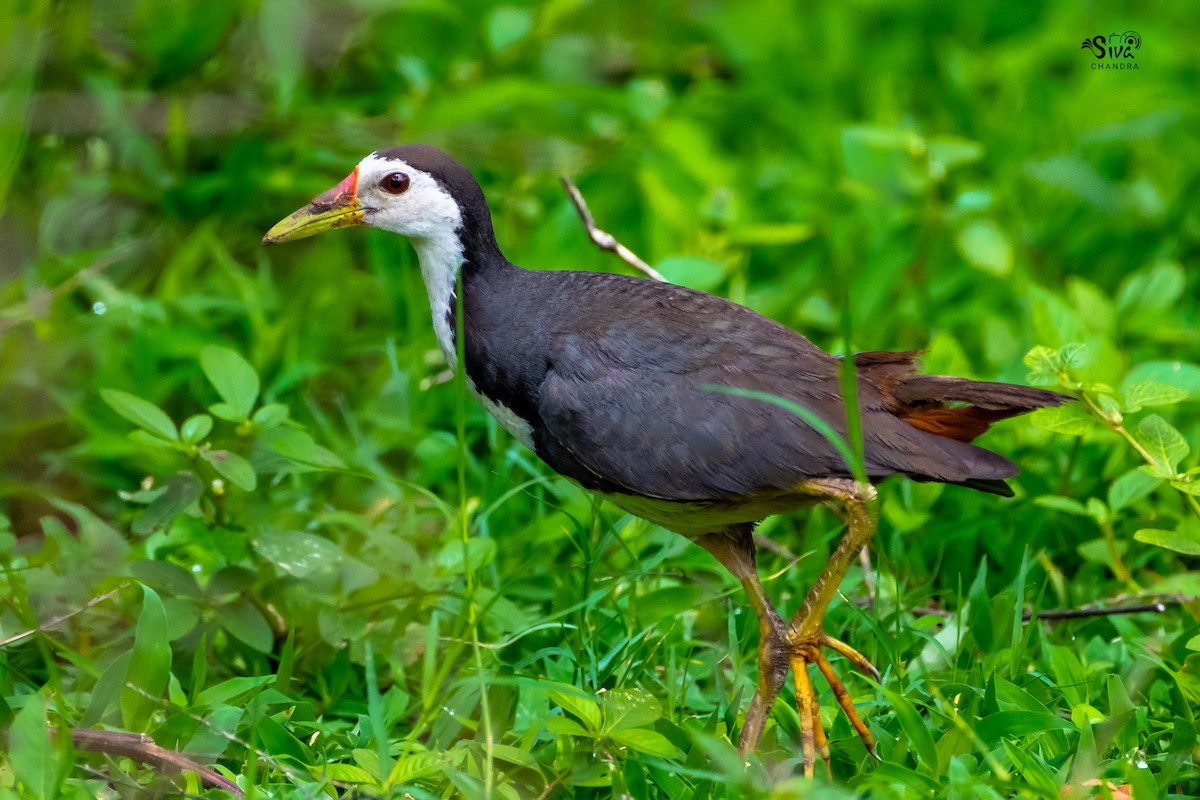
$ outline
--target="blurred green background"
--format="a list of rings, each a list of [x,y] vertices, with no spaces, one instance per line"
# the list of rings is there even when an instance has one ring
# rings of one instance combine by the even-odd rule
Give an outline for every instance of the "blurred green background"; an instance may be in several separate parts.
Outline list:
[[[457,3],[8,0],[0,15],[0,724],[12,725],[0,764],[0,797],[131,796],[139,785],[167,793],[171,779],[125,759],[70,752],[48,729],[93,726],[142,732],[275,797],[360,789],[371,796],[464,797],[1050,797],[1194,795],[1200,529],[1198,461],[1200,185],[1200,15],[1184,3],[652,2]],[[928,371],[1055,386],[1084,398],[1068,410],[1005,423],[984,442],[1023,464],[1013,501],[901,481],[886,483],[870,607],[863,572],[853,571],[827,625],[876,661],[884,682],[847,677],[885,760],[872,762],[821,683],[833,755],[815,790],[800,778],[795,705],[778,704],[760,756],[743,765],[729,744],[753,685],[756,630],[736,584],[697,547],[594,501],[551,474],[458,390],[438,356],[415,256],[400,238],[356,230],[264,252],[261,233],[380,148],[418,140],[445,148],[472,170],[487,192],[505,254],[527,268],[625,269],[590,246],[557,178],[576,179],[600,225],[675,281],[745,302],[831,349],[928,349]],[[821,510],[766,522],[766,589],[791,612],[840,534],[835,517]],[[1161,600],[1166,611],[1023,626],[1021,612]],[[1123,70],[1108,70],[1081,41],[1133,29],[1142,40]]]

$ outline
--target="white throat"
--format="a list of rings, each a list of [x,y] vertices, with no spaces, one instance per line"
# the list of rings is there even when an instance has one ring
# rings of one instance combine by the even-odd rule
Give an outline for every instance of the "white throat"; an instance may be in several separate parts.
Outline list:
[[[417,254],[431,309],[432,323],[439,347],[451,369],[456,369],[457,365],[454,331],[450,317],[456,302],[456,284],[464,259],[462,242],[456,231],[447,231],[430,237],[412,238],[412,243]]]

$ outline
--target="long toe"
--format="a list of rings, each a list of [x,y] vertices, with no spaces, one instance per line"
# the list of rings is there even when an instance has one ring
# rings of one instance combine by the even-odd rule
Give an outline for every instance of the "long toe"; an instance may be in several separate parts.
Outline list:
[[[878,760],[875,743],[868,727],[857,710],[849,692],[824,653],[825,647],[844,656],[859,671],[878,680],[879,673],[865,657],[844,643],[820,633],[815,641],[789,637],[789,658],[793,673],[797,703],[801,724],[801,739],[805,775],[811,777],[815,772],[815,762],[818,755],[826,762],[826,771],[830,771],[828,741],[820,717],[817,696],[808,671],[809,665],[816,665],[829,685],[837,701],[869,753]]]

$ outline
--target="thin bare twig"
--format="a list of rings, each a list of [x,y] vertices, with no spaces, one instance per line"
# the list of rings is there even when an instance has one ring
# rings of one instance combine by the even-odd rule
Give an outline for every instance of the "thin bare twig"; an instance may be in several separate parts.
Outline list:
[[[589,238],[598,249],[615,254],[627,263],[653,280],[666,283],[668,280],[610,234],[598,228],[592,215],[579,189],[567,177],[561,177],[560,180],[572,202],[585,228]]]
[[[37,633],[52,629],[69,619],[89,609],[114,597],[131,584],[124,583],[118,587],[91,599],[81,607],[62,615],[52,618],[35,628],[19,633],[0,641],[0,648],[16,643]]]
[[[125,757],[159,770],[174,772],[190,771],[197,774],[205,786],[224,790],[237,797],[244,797],[244,793],[237,784],[210,768],[200,765],[181,753],[159,747],[149,735],[124,732],[75,728],[71,730],[73,748],[78,750],[100,753],[117,757]]]
[[[1101,607],[1092,606],[1073,609],[1049,609],[1036,612],[1037,621],[1050,622],[1143,613],[1166,613],[1168,605],[1179,605],[1182,601],[1173,597],[1150,603],[1119,606]],[[914,617],[935,616],[945,619],[952,619],[957,615],[944,609],[935,607],[914,608],[911,612]],[[1026,624],[1035,618],[1034,612],[1025,612],[1021,617]],[[865,599],[860,605],[865,604]]]
[[[756,547],[776,554],[793,563],[799,560],[799,557],[786,546],[773,540],[768,537],[755,533],[753,536],[753,541]]]

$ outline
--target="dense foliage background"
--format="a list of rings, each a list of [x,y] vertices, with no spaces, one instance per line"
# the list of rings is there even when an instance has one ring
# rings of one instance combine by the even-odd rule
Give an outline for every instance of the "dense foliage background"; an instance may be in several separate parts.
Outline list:
[[[51,731],[77,727],[138,732],[238,780],[249,795],[467,797],[923,797],[1196,796],[1199,505],[1200,133],[1196,10],[1180,3],[1071,4],[846,2],[460,3],[15,0],[0,10],[0,719],[0,797],[221,795],[118,754],[77,753]],[[985,442],[1024,465],[1012,500],[898,481],[885,484],[870,607],[862,570],[852,571],[827,625],[870,656],[885,674],[880,685],[842,668],[884,760],[870,760],[822,683],[832,776],[803,781],[794,704],[778,703],[760,755],[743,766],[730,743],[752,687],[757,632],[738,586],[705,553],[558,480],[464,396],[437,356],[423,287],[408,244],[387,234],[355,230],[264,252],[261,233],[377,148],[414,140],[440,145],[469,165],[488,192],[506,254],[529,268],[623,269],[588,244],[557,177],[574,176],[602,225],[674,280],[746,302],[832,349],[928,349],[928,370],[1064,387],[1084,402],[999,426]],[[790,613],[841,532],[828,511],[770,519],[759,532],[777,544],[760,562],[769,593]],[[1098,70],[1082,39],[1131,29],[1143,37],[1131,70]],[[1023,624],[1022,613],[1161,600],[1164,612]]]

